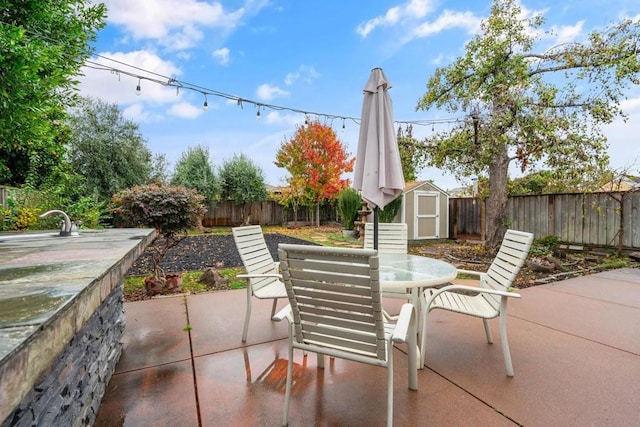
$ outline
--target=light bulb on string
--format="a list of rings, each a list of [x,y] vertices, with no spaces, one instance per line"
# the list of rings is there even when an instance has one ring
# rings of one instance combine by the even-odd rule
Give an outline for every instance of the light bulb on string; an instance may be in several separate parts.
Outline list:
[[[139,79],[139,81],[136,87],[136,95],[139,96],[141,95],[141,84],[140,86],[141,79]]]
[[[204,94],[205,99],[203,105],[203,110],[205,110],[205,112],[208,108],[207,96],[208,95]]]
[[[345,119],[343,117],[342,122],[342,129],[344,130],[346,127],[345,123]]]
[[[258,120],[259,122],[260,118],[260,106],[257,107],[256,120]]]

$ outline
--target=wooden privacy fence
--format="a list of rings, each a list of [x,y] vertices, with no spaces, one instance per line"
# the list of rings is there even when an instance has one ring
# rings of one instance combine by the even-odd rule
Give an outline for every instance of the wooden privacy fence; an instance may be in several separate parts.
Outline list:
[[[617,246],[621,223],[624,228],[622,235],[622,248],[633,249],[640,249],[640,192],[629,191],[611,193],[559,194],[509,197],[507,207],[508,227],[524,231],[533,232],[536,238],[553,235],[558,237],[560,241],[571,244],[593,246]],[[484,203],[481,199],[463,198],[450,198],[450,237],[456,238],[462,235],[475,235],[481,239],[485,216]]]
[[[251,203],[246,206],[250,213],[250,221],[252,224],[269,225],[281,225],[296,222],[304,223],[310,220],[311,216],[309,210],[315,208],[299,207],[297,210],[297,218],[294,218],[294,214],[293,209],[286,209],[281,205],[274,201],[268,201],[259,203]],[[203,226],[236,226],[241,224],[245,221],[242,215],[242,205],[228,201],[226,202],[219,202],[208,207],[208,211],[203,220]],[[320,222],[336,221],[336,207],[328,205],[320,205]]]

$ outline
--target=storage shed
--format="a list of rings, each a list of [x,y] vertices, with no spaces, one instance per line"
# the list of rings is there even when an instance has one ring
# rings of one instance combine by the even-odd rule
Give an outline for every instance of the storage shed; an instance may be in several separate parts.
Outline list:
[[[449,237],[449,222],[448,218],[449,212],[449,194],[432,183],[428,181],[419,181],[407,183],[403,192],[403,200],[400,211],[394,222],[406,222],[408,229],[408,240],[445,239]]]

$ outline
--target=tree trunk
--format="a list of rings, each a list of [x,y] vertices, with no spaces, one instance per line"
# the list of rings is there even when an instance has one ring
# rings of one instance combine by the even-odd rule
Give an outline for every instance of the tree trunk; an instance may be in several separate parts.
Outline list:
[[[320,227],[320,202],[316,203],[316,223],[317,227]]]
[[[486,246],[491,247],[499,245],[502,240],[507,228],[508,219],[506,216],[508,195],[507,191],[509,158],[508,155],[507,146],[505,145],[495,150],[495,155],[489,167],[489,194],[486,205]]]
[[[250,225],[250,207],[248,210],[247,205],[247,203],[243,203],[241,209],[241,214],[243,218],[243,225],[245,226]]]

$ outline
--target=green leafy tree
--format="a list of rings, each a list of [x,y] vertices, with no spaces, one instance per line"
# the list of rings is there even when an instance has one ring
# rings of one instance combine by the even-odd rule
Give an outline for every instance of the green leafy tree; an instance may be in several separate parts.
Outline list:
[[[43,0],[39,1],[5,0],[0,6],[0,183],[18,186],[26,183],[36,188],[64,159],[66,138],[65,109],[74,104],[77,91],[77,77],[84,62],[91,54],[89,43],[95,40],[96,32],[103,27],[106,10],[103,3],[80,0]]]
[[[98,99],[84,98],[76,109],[71,110],[69,121],[71,135],[69,141],[68,158],[72,168],[75,172],[85,177],[87,190],[91,194],[102,200],[109,200],[111,196],[119,190],[148,182],[152,165],[152,155],[136,123],[124,117],[117,104],[108,103]]]
[[[184,151],[176,164],[171,182],[174,185],[181,185],[190,188],[196,189],[205,196],[207,203],[210,204],[216,200],[221,191],[221,187],[219,179],[215,175],[214,168],[211,162],[208,147],[198,145],[194,147],[189,147],[185,153]]]
[[[508,196],[535,195],[580,191],[580,189],[573,186],[571,184],[558,179],[557,175],[548,170],[541,170],[522,177],[516,178],[509,180],[508,191]]]
[[[149,178],[149,183],[165,184],[169,182],[169,172],[170,168],[169,163],[166,158],[166,153],[157,153],[153,154],[151,168],[151,172]]]
[[[465,113],[470,119],[460,122],[449,131],[440,132],[425,142],[431,165],[449,170],[459,178],[486,174],[489,178],[489,195],[487,201],[487,243],[492,246],[501,240],[507,224],[506,212],[508,173],[510,164],[515,161],[522,171],[542,162],[566,181],[574,177],[587,180],[608,163],[607,142],[599,127],[624,114],[619,104],[629,86],[639,83],[640,20],[623,20],[602,30],[593,32],[582,42],[566,43],[550,48],[542,46],[543,16],[525,19],[517,0],[494,0],[490,15],[482,24],[480,33],[467,44],[465,53],[451,64],[437,69],[427,84],[427,91],[417,104],[417,109],[443,108],[452,113]]]
[[[268,196],[264,180],[264,175],[261,169],[256,165],[244,154],[235,155],[230,159],[225,161],[220,170],[220,177],[223,199],[227,200],[231,200],[236,204],[241,205],[241,210],[244,221],[244,225],[249,225],[251,219],[247,208],[250,203],[266,201]]]
[[[298,126],[295,134],[290,140],[283,143],[276,154],[276,166],[286,169],[291,175],[287,180],[293,194],[300,195],[299,199],[306,202],[315,204],[317,224],[319,227],[319,206],[322,201],[333,201],[342,189],[349,186],[351,180],[342,178],[343,173],[352,172],[355,158],[350,159],[345,147],[337,137],[332,128],[317,121],[313,121],[304,126]]]
[[[424,144],[415,139],[412,134],[413,130],[413,126],[409,125],[404,132],[400,126],[398,129],[397,136],[397,140],[404,178],[406,182],[412,182],[417,180],[417,176],[419,172],[427,163],[427,157],[424,148]]]

